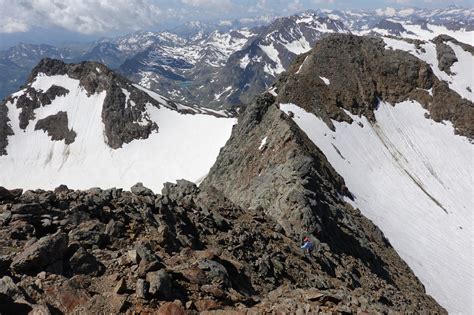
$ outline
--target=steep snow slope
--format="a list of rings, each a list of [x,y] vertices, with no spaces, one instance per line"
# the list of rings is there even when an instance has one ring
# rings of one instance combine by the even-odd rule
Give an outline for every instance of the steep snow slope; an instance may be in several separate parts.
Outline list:
[[[474,269],[473,265],[474,225],[473,165],[474,149],[467,138],[455,135],[450,122],[438,123],[424,117],[425,111],[419,103],[408,101],[392,106],[381,102],[375,113],[377,123],[372,124],[364,117],[358,117],[346,112],[355,121],[351,124],[334,122],[335,132],[331,131],[323,121],[293,104],[282,104],[281,109],[286,112],[293,111],[295,121],[324,153],[330,162],[343,177],[349,189],[354,195],[353,205],[360,208],[363,213],[382,229],[397,251],[410,266],[425,285],[428,292],[451,312],[469,314],[473,312]]]
[[[216,117],[209,115],[186,115],[166,107],[162,98],[155,98],[163,105],[159,108],[147,104],[143,117],[158,124],[159,131],[151,134],[147,139],[135,140],[115,150],[105,144],[102,114],[102,105],[106,96],[106,91],[88,96],[87,91],[80,86],[80,82],[65,75],[46,76],[40,74],[31,85],[34,89],[46,91],[53,85],[61,86],[69,90],[68,94],[56,97],[50,105],[40,107],[34,110],[34,117],[25,130],[19,129],[19,117],[21,110],[16,107],[17,98],[13,102],[7,102],[8,116],[14,135],[8,137],[7,155],[0,156],[0,185],[8,187],[21,187],[27,189],[46,188],[50,189],[64,183],[71,188],[85,189],[93,186],[108,187],[129,187],[137,182],[141,182],[156,191],[160,190],[164,182],[184,178],[195,181],[205,176],[230,134],[234,119]],[[35,126],[38,121],[61,111],[67,113],[69,130],[73,130],[77,135],[74,142],[68,145],[63,141],[53,141],[44,130],[35,130]],[[23,91],[15,94],[20,95]]]

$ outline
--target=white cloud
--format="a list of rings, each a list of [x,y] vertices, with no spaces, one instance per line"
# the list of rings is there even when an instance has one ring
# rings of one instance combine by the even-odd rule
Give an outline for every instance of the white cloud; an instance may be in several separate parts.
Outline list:
[[[335,0],[313,0],[312,2],[316,4],[331,4],[335,3]]]
[[[206,7],[225,8],[229,8],[232,6],[232,2],[229,0],[181,0],[182,3],[195,7]]]
[[[375,11],[378,16],[384,16],[391,17],[395,15],[397,11],[396,10],[396,9],[389,7],[388,7],[384,9],[376,9]]]
[[[6,17],[2,22],[0,26],[0,33],[8,33],[25,32],[29,29],[28,25],[20,21],[15,20],[9,17]]]
[[[412,0],[391,0],[390,2],[398,4],[408,4],[412,3]]]
[[[127,30],[136,30],[157,24],[161,10],[155,5],[148,0],[136,0],[134,1],[122,0],[26,0],[20,1],[0,0],[0,10],[4,15],[7,11],[9,16],[0,26],[0,32],[25,32],[35,27],[47,27],[51,26],[64,28],[64,29],[85,34],[98,34],[112,31]]]
[[[303,5],[300,1],[301,0],[292,0],[292,1],[288,3],[286,11],[287,10],[289,12],[295,12],[303,10],[304,6]]]

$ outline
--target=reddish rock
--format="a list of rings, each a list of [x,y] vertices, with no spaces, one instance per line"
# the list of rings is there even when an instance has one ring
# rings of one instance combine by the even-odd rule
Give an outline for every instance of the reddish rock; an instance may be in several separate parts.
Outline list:
[[[65,313],[69,313],[73,312],[76,308],[87,303],[90,298],[86,290],[77,287],[66,282],[63,284],[58,286],[54,286],[44,290],[48,297],[47,298],[54,306],[60,310]]]
[[[183,308],[172,302],[167,302],[161,306],[158,310],[157,315],[185,315],[186,313],[183,309]]]
[[[201,312],[205,311],[214,310],[220,308],[220,304],[217,302],[213,300],[210,300],[206,299],[204,300],[199,300],[194,302],[194,304],[197,310]]]

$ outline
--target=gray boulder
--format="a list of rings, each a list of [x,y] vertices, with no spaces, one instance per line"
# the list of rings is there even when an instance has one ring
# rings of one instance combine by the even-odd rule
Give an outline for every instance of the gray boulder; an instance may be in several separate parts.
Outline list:
[[[27,247],[21,252],[15,256],[12,262],[11,267],[15,272],[20,273],[31,274],[33,275],[62,260],[66,251],[68,242],[68,236],[64,233],[57,233],[59,234],[50,235],[40,238],[38,241]]]
[[[147,196],[154,195],[153,191],[150,189],[142,185],[144,184],[140,182],[131,187],[131,192],[136,195],[145,196]]]
[[[11,278],[8,276],[4,276],[4,277],[0,279],[0,294],[3,294],[12,298],[12,299],[16,299],[24,297],[23,296],[23,295]]]
[[[146,275],[146,279],[149,284],[148,292],[154,296],[159,295],[160,298],[164,299],[169,298],[171,294],[172,282],[172,277],[164,270],[158,270],[160,271],[150,272]]]
[[[13,199],[13,196],[10,191],[5,188],[1,186],[0,187],[0,200],[9,200]]]
[[[97,260],[95,256],[91,254],[86,250],[82,247],[80,247],[69,260],[69,265],[71,269],[74,274],[79,274],[94,275],[96,276],[102,273],[103,267],[101,263]]]

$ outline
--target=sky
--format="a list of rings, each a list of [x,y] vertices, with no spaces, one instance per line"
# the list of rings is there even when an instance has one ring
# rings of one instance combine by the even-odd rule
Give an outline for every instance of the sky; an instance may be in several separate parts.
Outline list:
[[[458,5],[472,8],[474,0],[319,0],[162,0],[0,0],[0,48],[22,41],[31,42],[46,42],[63,41],[67,39],[78,41],[87,40],[107,36],[115,36],[139,30],[163,30],[193,20],[230,20],[267,15],[288,15],[308,9],[324,8],[335,9],[364,9],[368,10],[388,6],[397,8],[402,7],[426,7],[431,8]]]

